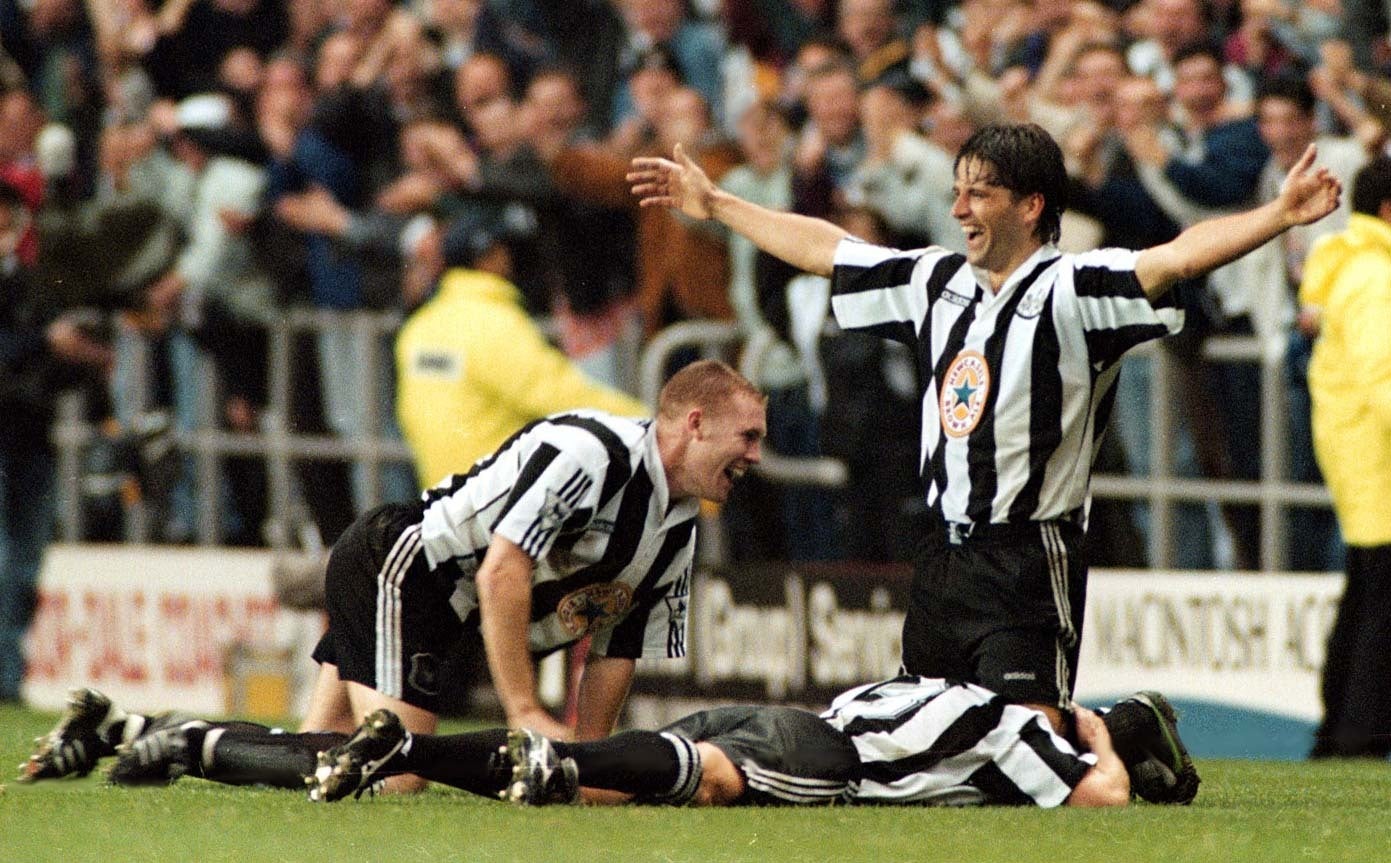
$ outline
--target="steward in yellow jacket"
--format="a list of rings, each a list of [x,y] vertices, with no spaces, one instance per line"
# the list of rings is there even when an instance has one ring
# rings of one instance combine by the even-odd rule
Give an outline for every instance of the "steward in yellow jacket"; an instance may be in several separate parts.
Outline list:
[[[1391,700],[1386,697],[1387,680],[1391,680],[1391,160],[1382,155],[1365,165],[1354,178],[1350,221],[1346,231],[1320,239],[1309,252],[1300,291],[1301,304],[1322,309],[1309,371],[1314,445],[1347,545],[1346,584],[1327,646],[1321,686],[1325,710],[1310,757],[1386,757],[1391,754]]]
[[[1347,543],[1360,546],[1391,545],[1391,224],[1382,217],[1353,211],[1346,231],[1319,240],[1308,255],[1300,294],[1300,304],[1320,308],[1320,327],[1309,370],[1315,450]]]
[[[638,400],[592,381],[549,342],[523,308],[521,294],[503,275],[510,272],[510,255],[501,238],[475,227],[453,253],[446,251],[446,262],[457,265],[445,271],[435,295],[409,316],[396,338],[397,414],[401,430],[413,454],[420,486],[428,488],[452,473],[462,473],[478,459],[490,453],[526,423],[549,414],[580,407],[593,408],[625,416],[648,416],[651,411]]]

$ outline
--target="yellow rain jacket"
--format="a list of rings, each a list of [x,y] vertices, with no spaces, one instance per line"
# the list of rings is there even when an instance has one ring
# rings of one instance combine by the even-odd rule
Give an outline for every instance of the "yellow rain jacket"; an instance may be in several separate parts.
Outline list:
[[[413,454],[421,487],[430,487],[453,473],[463,473],[478,459],[489,454],[525,423],[549,414],[582,407],[598,409],[624,416],[645,416],[651,413],[640,401],[591,381],[547,340],[523,308],[519,291],[504,279],[478,270],[452,269],[446,272],[435,295],[407,318],[395,341],[398,422]]]
[[[1391,224],[1370,215],[1353,213],[1346,231],[1321,238],[1309,252],[1299,295],[1302,304],[1321,308],[1321,326],[1311,359],[1309,382],[1313,404],[1312,419],[1315,448],[1346,542],[1365,547],[1391,543]]]

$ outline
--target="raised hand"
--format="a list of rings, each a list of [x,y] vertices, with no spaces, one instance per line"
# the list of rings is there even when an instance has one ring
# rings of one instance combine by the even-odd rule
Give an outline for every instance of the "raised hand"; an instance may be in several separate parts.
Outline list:
[[[1325,168],[1311,169],[1316,156],[1316,147],[1311,143],[1283,180],[1279,197],[1286,221],[1290,226],[1313,223],[1337,209],[1341,192],[1341,183]]]
[[[672,160],[658,157],[638,157],[633,159],[626,179],[631,185],[633,194],[638,197],[640,206],[663,206],[673,208],[692,218],[707,219],[711,217],[711,199],[715,190],[714,185],[705,173],[685,152],[680,143],[674,147]]]

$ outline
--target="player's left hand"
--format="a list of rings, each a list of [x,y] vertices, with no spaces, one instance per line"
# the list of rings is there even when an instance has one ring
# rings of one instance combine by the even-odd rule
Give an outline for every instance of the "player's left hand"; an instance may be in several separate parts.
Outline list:
[[[1289,225],[1309,224],[1326,216],[1337,208],[1341,191],[1341,183],[1325,168],[1311,169],[1317,153],[1315,144],[1310,144],[1300,158],[1290,170],[1281,186],[1280,199],[1285,218]]]
[[[1100,716],[1088,709],[1074,703],[1073,708],[1073,717],[1079,742],[1090,751],[1095,752],[1111,749],[1111,741],[1109,731]]]
[[[707,175],[685,152],[679,142],[673,149],[673,159],[654,157],[636,157],[631,162],[631,170],[625,177],[632,187],[632,193],[639,197],[640,206],[665,206],[677,209],[687,216],[698,219],[711,218],[711,199],[714,193],[714,185]]]

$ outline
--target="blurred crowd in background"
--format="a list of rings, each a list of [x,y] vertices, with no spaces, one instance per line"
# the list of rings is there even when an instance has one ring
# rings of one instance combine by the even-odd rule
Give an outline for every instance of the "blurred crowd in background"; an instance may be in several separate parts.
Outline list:
[[[625,331],[650,336],[681,319],[734,320],[745,338],[772,339],[756,381],[769,395],[770,448],[787,455],[831,454],[847,462],[851,480],[841,491],[748,482],[725,509],[729,554],[736,559],[904,561],[925,513],[913,476],[918,417],[911,357],[878,340],[836,334],[826,317],[826,281],[794,272],[745,243],[661,208],[638,210],[623,178],[631,156],[685,149],[722,185],[764,205],[833,219],[865,239],[901,247],[964,244],[951,213],[952,155],[974,128],[993,121],[1038,122],[1061,143],[1074,181],[1062,245],[1144,247],[1168,240],[1193,221],[1274,197],[1284,173],[1311,141],[1343,183],[1384,146],[1391,57],[1385,6],[1369,0],[415,0],[0,0],[0,257],[7,298],[23,290],[44,311],[6,326],[31,329],[66,372],[21,389],[7,371],[2,397],[12,437],[51,422],[55,388],[85,381],[91,416],[128,435],[151,413],[132,392],[152,392],[176,431],[210,421],[232,432],[255,433],[267,400],[267,326],[290,307],[410,312],[427,299],[445,270],[476,265],[466,233],[484,229],[506,240],[520,300],[570,358],[596,380],[623,387],[616,354]],[[1162,348],[1178,370],[1176,467],[1188,476],[1255,480],[1260,473],[1260,364],[1212,362],[1202,348],[1214,336],[1250,336],[1287,367],[1289,479],[1316,483],[1303,374],[1318,315],[1295,304],[1303,257],[1315,236],[1343,228],[1347,213],[1297,232],[1181,291],[1189,326]],[[305,391],[293,425],[344,437],[392,433],[390,351],[373,367],[350,331],[329,329],[305,341],[295,366]],[[1178,510],[1179,566],[1256,568],[1260,526],[1255,508],[1192,503]],[[1150,466],[1149,366],[1142,358],[1122,374],[1101,470],[1144,475]],[[226,460],[226,544],[264,545],[265,470],[250,456]],[[1112,501],[1094,507],[1093,563],[1145,565],[1145,508]],[[313,513],[327,542],[371,501],[350,469],[305,478]],[[1291,568],[1340,569],[1338,531],[1329,511],[1297,512]],[[175,459],[163,487],[159,541],[187,542],[193,533],[192,463]],[[214,418],[195,416],[197,360],[212,360],[220,385]],[[408,468],[382,479],[382,497],[415,495],[417,480]],[[379,375],[384,404],[367,411],[355,380]],[[25,496],[52,497],[52,482],[19,488]]]

